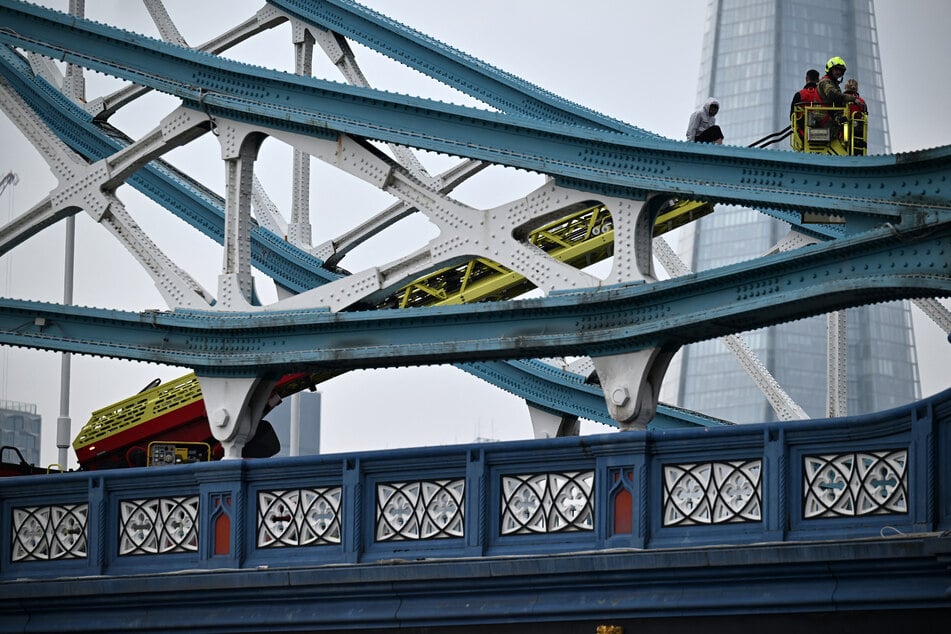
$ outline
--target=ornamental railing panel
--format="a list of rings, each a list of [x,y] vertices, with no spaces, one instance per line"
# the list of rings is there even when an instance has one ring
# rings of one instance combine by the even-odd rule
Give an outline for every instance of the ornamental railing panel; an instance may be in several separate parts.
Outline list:
[[[748,522],[758,522],[762,520],[762,459],[665,465],[663,469],[663,527]]]
[[[805,540],[844,540],[878,534],[887,526],[904,534],[946,531],[951,524],[950,418],[928,419],[931,411],[951,411],[951,394],[888,420],[879,419],[649,433],[632,432],[525,442],[440,447],[268,460],[226,461],[135,469],[0,478],[0,581],[44,577],[175,572],[180,569],[240,568],[361,563],[381,560],[553,554],[613,548],[682,548]]]
[[[890,514],[906,514],[908,510],[908,451],[904,449],[895,450],[809,455],[803,456],[803,515],[804,519],[839,517],[849,517]]]
[[[19,507],[12,509],[12,535],[13,539],[11,560],[15,562],[26,561],[45,561],[63,559],[79,559],[87,557],[87,536],[88,504],[81,504]]]
[[[122,500],[119,506],[119,555],[161,554],[198,551],[198,526],[199,500],[197,496]]]
[[[501,526],[500,531],[502,535],[555,533],[573,531],[592,531],[594,527],[594,506],[593,495],[595,476],[593,471],[549,473],[518,475],[505,475],[501,477]]]
[[[377,542],[408,540],[422,540],[464,537],[465,479],[442,480],[378,483],[376,487],[376,523],[375,538]]]
[[[342,486],[319,488],[259,491],[257,495],[257,547],[270,548],[294,546],[309,546],[341,543],[341,525],[340,516],[342,496]]]

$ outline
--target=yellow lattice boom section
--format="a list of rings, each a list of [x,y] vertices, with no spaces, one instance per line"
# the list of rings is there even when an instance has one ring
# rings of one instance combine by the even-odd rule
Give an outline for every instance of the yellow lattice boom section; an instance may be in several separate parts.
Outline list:
[[[535,287],[523,276],[499,264],[484,258],[476,258],[462,264],[441,269],[414,281],[405,287],[393,298],[384,303],[384,307],[397,307],[438,306],[507,299],[520,295]],[[613,255],[614,230],[610,212],[602,204],[595,204],[538,228],[529,233],[528,241],[556,259],[578,268],[589,266]],[[655,237],[713,212],[713,206],[705,201],[676,201],[662,209],[655,221],[654,232]]]
[[[73,441],[73,447],[77,452],[82,448],[96,444],[109,437],[148,421],[203,399],[198,379],[193,372],[182,377],[165,383],[93,412],[89,420]]]

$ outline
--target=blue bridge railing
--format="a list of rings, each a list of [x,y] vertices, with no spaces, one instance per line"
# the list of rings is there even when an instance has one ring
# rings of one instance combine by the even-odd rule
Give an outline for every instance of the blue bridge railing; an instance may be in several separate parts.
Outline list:
[[[712,428],[616,433],[596,436],[261,460],[241,460],[176,466],[7,478],[0,480],[1,580],[125,574],[203,569],[235,569],[556,553],[623,548],[642,549],[875,537],[900,533],[924,533],[951,529],[951,389],[921,402],[875,415],[842,419]]]

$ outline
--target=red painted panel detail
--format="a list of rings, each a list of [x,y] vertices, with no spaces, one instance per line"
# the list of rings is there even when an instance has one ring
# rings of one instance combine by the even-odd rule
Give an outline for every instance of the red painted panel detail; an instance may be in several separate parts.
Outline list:
[[[614,499],[614,517],[613,534],[631,534],[633,531],[633,502],[631,493],[625,488],[620,488],[615,492]]]
[[[231,527],[230,517],[224,513],[220,513],[214,520],[214,555],[228,555],[231,551],[230,547]]]

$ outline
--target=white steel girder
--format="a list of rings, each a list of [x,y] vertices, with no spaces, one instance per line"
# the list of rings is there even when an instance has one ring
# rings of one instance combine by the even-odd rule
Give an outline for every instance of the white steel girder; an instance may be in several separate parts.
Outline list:
[[[607,405],[608,411],[622,430],[645,429],[648,423],[654,418],[659,400],[659,394],[664,375],[676,350],[665,350],[656,347],[618,355],[601,356],[592,358]]]
[[[286,238],[290,243],[302,248],[310,248],[312,240],[312,230],[310,222],[310,156],[297,148],[293,149],[291,218],[287,228]],[[314,40],[309,31],[296,21],[292,21],[292,30],[295,55],[295,74],[310,77],[312,74],[313,48]]]
[[[541,439],[558,437],[575,436],[579,435],[579,417],[568,414],[555,414],[528,404],[528,407],[534,438]]]
[[[161,153],[188,141],[201,131],[190,125],[182,126],[175,116],[166,119],[160,128],[146,136],[143,141],[129,146],[106,159],[90,164],[64,144],[21,99],[5,80],[0,79],[0,107],[43,156],[59,183],[51,195],[0,229],[0,252],[8,250],[45,226],[84,210],[97,222],[106,228],[140,264],[152,278],[161,295],[171,307],[209,307],[213,297],[167,257],[134,221],[114,194],[114,190],[139,167]]]
[[[171,19],[162,1],[160,0],[143,0],[143,3],[150,15],[164,41],[171,42],[183,47],[188,47],[187,42]]]
[[[554,290],[595,287],[601,283],[596,277],[553,259],[536,247],[515,237],[520,228],[558,215],[554,211],[595,199],[603,201],[621,218],[640,215],[641,203],[624,199],[605,197],[558,187],[551,181],[524,198],[487,210],[474,209],[447,197],[417,181],[394,161],[345,136],[333,141],[275,132],[275,137],[331,164],[399,198],[405,205],[422,212],[441,232],[425,247],[398,260],[331,283],[279,302],[274,308],[308,308],[326,306],[333,310],[343,309],[369,292],[397,286],[439,266],[475,257],[485,257],[521,274],[546,293]],[[651,279],[650,270],[641,270],[649,257],[629,262],[627,268],[638,271],[637,278]],[[624,234],[624,226],[617,233]]]
[[[295,33],[306,29],[321,47],[328,58],[335,66],[349,84],[364,87],[371,86],[362,72],[345,38],[333,32],[301,24],[296,20],[291,18]],[[398,162],[420,181],[434,189],[440,189],[442,185],[441,179],[431,177],[412,151],[406,147],[390,143],[388,147]],[[295,43],[298,38],[295,34]]]
[[[215,54],[220,53],[260,32],[267,30],[287,20],[286,16],[269,5],[266,5],[252,17],[195,49]],[[134,84],[130,84],[106,96],[95,98],[84,104],[84,109],[98,119],[106,120],[120,108],[146,93],[152,89]],[[184,46],[188,46],[169,16],[160,0],[145,0],[150,14],[164,40]]]
[[[288,225],[277,206],[272,200],[256,176],[253,178],[252,201],[252,207],[254,212],[254,216],[260,226],[278,235],[286,238],[288,235]]]
[[[847,318],[845,310],[827,314],[827,385],[826,414],[830,417],[846,416],[847,406]],[[817,243],[819,240],[791,229],[768,253],[784,252]],[[809,416],[797,404],[796,406],[800,413],[795,418],[805,419]],[[789,420],[783,417],[785,410],[782,411],[773,406],[780,420]]]
[[[311,254],[329,264],[336,264],[352,249],[404,218],[417,211],[412,205],[398,201],[366,221],[346,232],[311,249]],[[441,194],[447,194],[464,181],[487,167],[483,162],[468,159],[441,173],[438,178],[442,185],[437,191]]]
[[[198,376],[212,435],[222,444],[225,459],[241,458],[244,447],[253,437],[267,406],[277,404],[270,400],[276,381],[262,378],[210,377]]]
[[[915,305],[925,313],[941,330],[947,334],[951,334],[951,311],[936,299],[932,298],[924,298],[912,300]]]
[[[227,310],[247,310],[252,307],[254,295],[250,238],[252,225],[251,208],[254,163],[261,144],[266,137],[249,126],[229,121],[216,122],[226,173],[225,215],[222,271],[218,279],[218,307]]]

